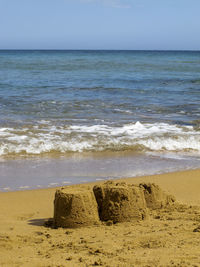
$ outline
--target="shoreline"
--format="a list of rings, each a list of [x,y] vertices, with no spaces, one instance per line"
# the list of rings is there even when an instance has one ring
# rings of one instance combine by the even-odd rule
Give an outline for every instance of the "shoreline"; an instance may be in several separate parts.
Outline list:
[[[44,227],[44,222],[53,217],[53,204],[56,188],[29,190],[9,192],[0,192],[0,266],[92,266],[96,265],[109,266],[145,266],[179,266],[188,266],[191,264],[200,264],[199,255],[200,248],[199,239],[199,233],[193,233],[194,228],[200,225],[200,196],[199,192],[200,184],[200,169],[177,172],[130,178],[118,179],[114,181],[138,184],[142,182],[149,182],[157,184],[167,193],[174,195],[181,208],[171,209],[152,212],[151,217],[148,221],[138,222],[139,223],[125,222],[110,226],[103,225],[99,226],[86,227],[78,229],[53,229]],[[84,186],[92,187],[95,184],[103,183],[104,181],[69,186],[76,188]]]
[[[147,155],[142,153],[134,154],[127,151],[122,153],[120,152],[86,155],[77,155],[73,157],[49,158],[35,158],[12,160],[7,160],[0,162],[0,173],[1,179],[0,192],[4,192],[28,190],[43,188],[48,188],[83,183],[98,182],[98,180],[117,179],[121,179],[125,177],[135,177],[161,174],[179,171],[190,170],[199,168],[199,158],[185,156],[158,154]]]
[[[55,186],[52,185],[48,187],[44,187],[31,189],[26,188],[19,190],[0,191],[0,196],[3,194],[18,194],[28,192],[32,193],[41,192],[46,192],[47,194],[58,189],[62,187],[71,187],[92,186],[96,184],[100,184],[110,180],[116,182],[123,182],[137,184],[144,182],[155,183],[159,185],[165,191],[172,194],[177,195],[180,199],[180,201],[185,201],[191,203],[197,201],[197,196],[198,190],[194,190],[194,188],[190,188],[190,182],[197,183],[199,178],[199,184],[200,182],[200,168],[193,168],[195,169],[181,170],[176,171],[154,174],[137,176],[129,177],[111,178],[103,179],[105,178],[99,179],[94,180],[96,181],[85,182],[73,184],[72,183],[62,184],[62,183]],[[192,191],[193,195],[183,196],[185,194],[180,192],[183,190],[184,192],[186,183],[188,183],[188,190]],[[183,182],[184,184],[178,186],[180,187],[173,188],[171,184],[178,183],[182,176],[184,176]],[[200,205],[200,198],[197,204]],[[195,196],[194,194],[195,191]]]

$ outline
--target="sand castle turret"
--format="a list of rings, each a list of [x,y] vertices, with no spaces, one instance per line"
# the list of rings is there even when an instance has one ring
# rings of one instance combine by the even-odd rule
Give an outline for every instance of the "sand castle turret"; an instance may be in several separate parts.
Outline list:
[[[141,186],[139,187],[143,188],[144,192],[144,195],[147,207],[151,209],[157,209],[162,208],[175,202],[175,198],[173,196],[169,195],[166,194],[159,186],[154,184],[155,183],[144,183],[139,185]]]
[[[94,186],[93,190],[98,204],[99,216],[102,221],[106,221],[110,220],[114,223],[128,221],[138,220],[142,220],[146,218],[148,214],[148,212],[146,208],[146,204],[143,191],[139,186],[129,185],[125,183],[118,183],[108,182],[101,185]]]
[[[54,203],[54,227],[62,227],[73,228],[98,224],[99,222],[98,210],[96,200],[93,193],[91,189],[85,188],[73,188],[67,187],[56,191]]]

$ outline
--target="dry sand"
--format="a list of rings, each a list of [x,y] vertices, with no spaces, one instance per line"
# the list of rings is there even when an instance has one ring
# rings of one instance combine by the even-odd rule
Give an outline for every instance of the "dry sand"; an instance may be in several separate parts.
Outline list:
[[[123,179],[121,180],[130,183],[138,184],[142,182],[152,182],[157,184],[168,193],[174,195],[177,201],[177,203],[161,209],[154,210],[150,210],[150,217],[148,220],[123,222],[115,224],[102,224],[74,229],[64,229],[62,228],[54,229],[44,226],[44,222],[53,217],[53,202],[56,188],[28,191],[0,193],[0,266],[117,266],[200,266],[200,170],[188,171],[144,177]],[[83,185],[76,186],[72,186],[71,191],[75,187],[78,191]],[[92,188],[95,184],[89,184],[88,186]]]

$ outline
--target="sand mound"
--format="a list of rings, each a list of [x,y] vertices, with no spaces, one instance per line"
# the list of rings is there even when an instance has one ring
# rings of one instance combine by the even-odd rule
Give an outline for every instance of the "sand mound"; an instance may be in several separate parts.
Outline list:
[[[119,183],[107,182],[102,185],[96,185],[93,189],[98,205],[99,216],[102,221],[107,221],[111,220],[114,223],[126,221],[138,220],[142,220],[146,218],[148,214],[148,212],[146,208],[146,204],[143,191],[139,186],[132,185],[128,185],[125,183]]]
[[[148,208],[153,209],[159,209],[167,206],[175,201],[173,197],[168,195],[161,190],[160,187],[154,184],[148,184],[144,183],[139,185],[140,186],[123,183],[115,183],[109,181],[103,184],[94,186],[93,191],[88,187],[67,187],[56,191],[54,203],[54,227],[65,227],[72,228],[97,224],[100,222],[99,220],[113,223],[129,221],[137,221],[146,219],[149,215]]]
[[[140,184],[140,188],[143,188],[144,192],[144,195],[146,202],[147,207],[151,209],[157,209],[162,208],[175,202],[175,198],[174,197],[163,192],[163,190],[158,186],[153,183],[142,183],[144,184]]]
[[[69,188],[63,188],[56,191],[54,203],[54,227],[63,227],[74,228],[82,226],[87,226],[92,225],[100,223],[99,222],[98,210],[97,205],[93,192],[87,188],[81,188],[77,189],[67,187]]]

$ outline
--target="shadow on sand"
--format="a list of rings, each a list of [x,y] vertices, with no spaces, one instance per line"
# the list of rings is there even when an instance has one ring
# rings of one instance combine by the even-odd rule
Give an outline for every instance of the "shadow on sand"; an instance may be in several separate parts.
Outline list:
[[[40,219],[32,219],[28,221],[29,226],[30,225],[39,226],[49,227],[52,227],[53,223],[53,218],[44,218]]]

